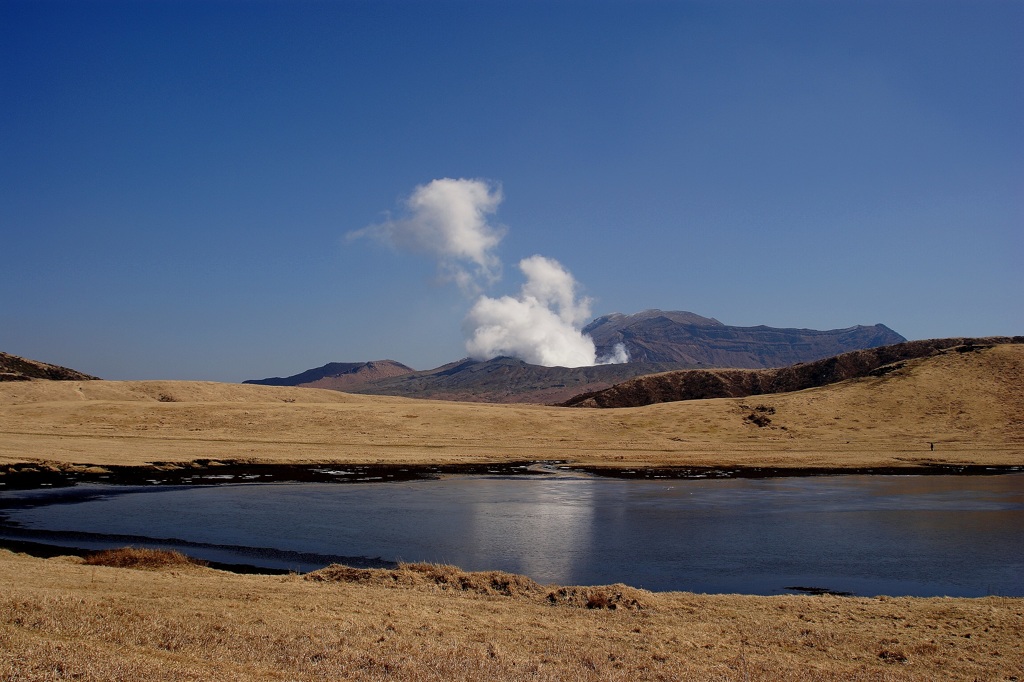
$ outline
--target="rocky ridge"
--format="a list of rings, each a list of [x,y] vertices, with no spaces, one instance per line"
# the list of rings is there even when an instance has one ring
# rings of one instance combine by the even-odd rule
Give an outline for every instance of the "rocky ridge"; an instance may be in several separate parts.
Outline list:
[[[58,380],[98,380],[98,377],[85,374],[72,369],[25,358],[0,351],[0,381],[27,381],[35,379]]]

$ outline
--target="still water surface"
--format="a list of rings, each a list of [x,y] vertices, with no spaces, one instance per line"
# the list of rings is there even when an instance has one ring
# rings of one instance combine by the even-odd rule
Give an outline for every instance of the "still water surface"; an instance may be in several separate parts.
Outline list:
[[[468,570],[497,569],[529,575],[541,583],[602,584],[621,582],[648,589],[718,593],[779,594],[793,587],[813,587],[862,595],[975,596],[990,594],[1024,596],[1024,473],[990,476],[842,476],[796,478],[709,480],[621,480],[579,476],[457,476],[410,482],[343,484],[248,484],[162,488],[81,486],[71,489],[3,493],[4,515],[20,537],[78,546],[154,545],[175,547],[200,558],[306,571],[337,560],[357,563],[364,558],[452,563]]]

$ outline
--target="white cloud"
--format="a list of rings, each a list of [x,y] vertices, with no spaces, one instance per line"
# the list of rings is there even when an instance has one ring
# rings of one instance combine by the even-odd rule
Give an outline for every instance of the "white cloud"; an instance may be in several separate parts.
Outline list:
[[[348,233],[349,240],[366,236],[377,238],[396,247],[429,254],[435,258],[443,279],[455,282],[465,293],[474,294],[501,278],[501,264],[494,251],[504,236],[504,229],[489,222],[503,198],[500,187],[478,180],[443,178],[417,187],[405,202],[408,215]]]

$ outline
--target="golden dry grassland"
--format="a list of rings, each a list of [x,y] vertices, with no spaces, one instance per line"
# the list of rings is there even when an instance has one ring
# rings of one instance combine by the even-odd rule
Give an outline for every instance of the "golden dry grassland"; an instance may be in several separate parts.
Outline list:
[[[806,467],[911,466],[922,463],[970,463],[1011,465],[1024,463],[1024,344],[921,359],[882,377],[854,380],[812,390],[747,398],[679,402],[612,410],[446,402],[345,394],[326,390],[192,382],[151,381],[133,382],[15,382],[0,384],[0,463],[49,461],[67,464],[140,465],[157,461],[187,462],[199,458],[281,462],[327,462],[357,464],[446,464],[533,460],[566,460],[580,464],[619,467],[656,466],[757,466]],[[747,419],[760,406],[773,409],[768,426],[759,427]]]
[[[866,598],[791,596],[761,597],[644,592],[620,586],[560,590],[502,574],[467,574],[450,567],[415,565],[389,571],[324,570],[323,575],[242,576],[174,562],[151,570],[85,565],[80,558],[37,559],[0,550],[0,680],[737,680],[1015,680],[1024,675],[1024,600],[993,597],[977,599]]]
[[[652,594],[621,586],[578,588],[540,587],[519,576],[465,574],[451,567],[407,566],[394,571],[326,570],[310,576],[242,576],[180,562],[152,561],[149,569],[86,564],[75,558],[38,559],[0,550],[0,679],[5,680],[470,680],[1024,680],[1024,598],[938,599]],[[890,374],[797,393],[604,410],[454,403],[349,395],[323,390],[186,382],[19,382],[0,385],[0,463],[81,468],[214,459],[277,463],[449,464],[553,459],[610,467],[725,465],[804,467],[914,466],[923,463],[1024,465],[1024,345],[1006,346],[915,361]],[[747,418],[753,413],[770,415],[770,423],[759,427]]]

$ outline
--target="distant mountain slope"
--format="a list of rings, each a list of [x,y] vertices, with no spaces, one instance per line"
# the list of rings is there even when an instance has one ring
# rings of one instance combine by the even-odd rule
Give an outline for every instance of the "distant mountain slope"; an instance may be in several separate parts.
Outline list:
[[[523,403],[551,403],[564,400],[590,387],[603,388],[636,376],[678,369],[686,366],[679,363],[630,363],[571,368],[532,365],[516,358],[500,357],[486,361],[465,359],[431,370],[416,372],[367,384],[353,392],[369,394],[480,402]]]
[[[96,380],[99,378],[64,367],[32,360],[2,352],[0,352],[0,381],[23,381],[35,379],[62,380]]]
[[[516,358],[500,357],[485,362],[466,358],[430,370],[416,371],[400,363],[389,360],[360,363],[332,363],[291,376],[244,381],[248,384],[330,389],[354,393],[476,402],[527,403],[549,404],[565,400],[584,391],[602,389],[637,376],[691,367],[682,363],[650,363],[644,362],[571,368],[532,365]]]
[[[613,354],[615,345],[622,342],[630,353],[630,363],[573,368],[535,366],[514,358],[501,357],[486,361],[463,359],[431,370],[417,371],[390,360],[361,363],[333,363],[289,377],[245,381],[265,385],[325,388],[357,393],[464,401],[518,403],[558,403],[584,392],[598,391],[639,376],[675,370],[712,367],[747,368],[777,367],[816,360],[850,351],[906,341],[903,337],[883,325],[826,331],[756,327],[731,327],[717,320],[682,311],[649,310],[632,315],[612,314],[597,318],[583,330],[594,338],[599,357]]]
[[[255,380],[248,380],[242,383],[275,386],[292,386],[327,389],[352,392],[378,381],[415,372],[412,368],[391,359],[358,363],[329,363],[321,367],[308,370],[299,374],[288,377],[278,377]]]
[[[904,337],[881,324],[822,331],[807,329],[774,328],[765,326],[745,327],[728,326],[717,320],[682,311],[647,310],[633,315],[613,314],[597,318],[582,330],[594,339],[599,358],[612,353],[616,344],[624,344],[631,361],[683,363],[691,367],[765,368],[786,366],[833,356],[849,351],[904,342]]]
[[[635,407],[657,403],[714,398],[734,398],[765,394],[790,392],[832,384],[849,379],[883,375],[901,368],[909,360],[951,352],[966,353],[1000,344],[1024,343],[1024,337],[989,337],[985,338],[953,338],[907,342],[875,348],[855,351],[808,363],[800,363],[785,368],[753,370],[731,369],[704,370],[700,369],[676,371],[639,377],[603,390],[578,395],[561,404],[570,407],[597,407],[608,408]]]

